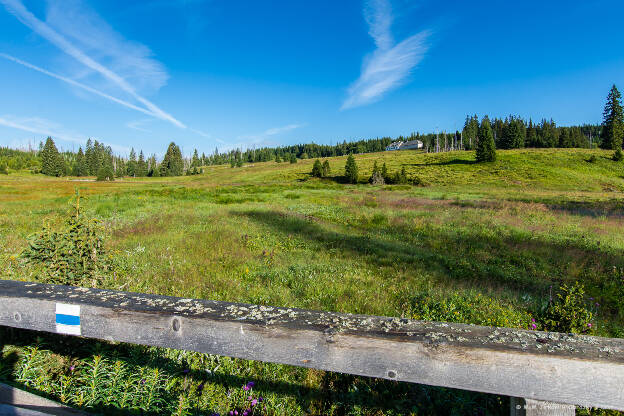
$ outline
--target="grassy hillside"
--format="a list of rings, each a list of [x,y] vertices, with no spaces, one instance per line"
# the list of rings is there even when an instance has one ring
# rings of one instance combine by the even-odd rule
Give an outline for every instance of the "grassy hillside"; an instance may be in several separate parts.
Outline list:
[[[173,178],[136,178],[107,183],[76,181],[16,173],[0,177],[0,268],[4,279],[38,280],[39,270],[18,257],[26,245],[26,236],[40,229],[44,223],[59,223],[69,209],[68,201],[77,188],[86,197],[87,213],[104,221],[116,273],[101,283],[106,288],[171,295],[370,314],[399,316],[526,328],[560,285],[582,282],[591,300],[596,334],[624,337],[623,279],[624,260],[624,164],[610,161],[611,152],[596,150],[499,150],[496,164],[476,164],[472,153],[425,154],[411,151],[356,155],[362,184],[346,185],[340,182],[346,158],[329,158],[333,176],[325,180],[310,177],[313,159],[294,164],[269,162],[237,168],[207,167],[203,175]],[[197,387],[202,380],[208,384],[201,401],[192,400],[195,409],[224,411],[228,390],[238,386],[243,378],[256,380],[267,388],[269,414],[378,414],[435,413],[435,405],[451,400],[455,405],[482,408],[489,413],[506,413],[504,400],[488,395],[472,395],[445,389],[432,389],[228,359],[182,354],[181,362],[199,372],[188,382]],[[409,177],[418,178],[425,186],[373,186],[366,184],[374,162],[385,163],[391,173],[405,167]],[[95,353],[84,346],[83,358],[90,361]],[[201,371],[208,369],[218,375],[207,380]],[[12,344],[25,345],[29,342],[17,339]]]

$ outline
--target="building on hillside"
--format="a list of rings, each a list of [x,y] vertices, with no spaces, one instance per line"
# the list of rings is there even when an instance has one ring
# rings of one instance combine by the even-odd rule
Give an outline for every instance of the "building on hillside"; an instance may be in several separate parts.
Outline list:
[[[419,149],[423,148],[423,142],[422,142],[418,140],[413,140],[402,143],[402,144],[399,149],[400,150],[404,150]]]
[[[385,150],[387,151],[402,150],[408,150],[419,149],[423,148],[423,142],[422,142],[418,140],[413,140],[405,142],[401,141],[397,141],[392,143],[387,146]]]
[[[401,146],[404,143],[401,141],[397,141],[388,145],[385,149],[387,151],[399,150]]]

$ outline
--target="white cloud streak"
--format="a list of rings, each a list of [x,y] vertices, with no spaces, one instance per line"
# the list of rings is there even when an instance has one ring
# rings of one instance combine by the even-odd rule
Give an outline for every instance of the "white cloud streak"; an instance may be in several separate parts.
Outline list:
[[[141,120],[136,120],[125,123],[127,127],[138,131],[149,133],[153,132],[141,126],[150,121],[149,119],[143,119]]]
[[[143,108],[123,100],[117,98],[69,78],[59,75],[12,56],[4,53],[0,53],[0,57],[4,58],[44,74],[62,81],[73,86],[84,90],[109,100],[131,109],[141,112],[148,115],[156,117],[155,114]]]
[[[143,72],[153,79],[162,79],[163,74],[159,66],[151,60],[145,59],[146,50],[139,48],[141,55],[125,54],[123,49],[125,45],[115,38],[110,36],[115,33],[106,26],[102,26],[102,22],[93,14],[82,13],[78,7],[68,7],[68,3],[64,1],[61,3],[52,3],[58,7],[51,7],[51,19],[61,23],[66,22],[66,26],[60,25],[63,31],[70,37],[82,44],[94,48],[98,47],[100,51],[111,49],[117,57],[118,66],[124,67],[140,68],[139,73]],[[21,22],[35,32],[53,44],[62,51],[90,69],[98,73],[110,82],[145,106],[147,110],[156,117],[169,122],[181,128],[187,128],[184,124],[139,94],[130,82],[116,72],[101,64],[89,56],[85,52],[48,24],[40,20],[24,6],[20,0],[0,0],[3,5]],[[96,30],[93,25],[83,25],[83,21],[94,22],[100,25]],[[66,10],[72,10],[72,15],[62,14]],[[91,27],[91,32],[85,35],[88,27]],[[69,2],[70,6],[75,6],[76,2]],[[135,45],[134,51],[138,50]],[[164,83],[164,79],[159,82]]]
[[[369,33],[376,45],[376,49],[364,59],[360,77],[348,88],[348,95],[341,108],[343,110],[365,105],[372,103],[378,100],[386,93],[404,84],[406,79],[422,60],[429,47],[427,41],[431,34],[429,30],[422,31],[395,44],[390,30],[393,19],[391,6],[388,0],[370,0],[365,7],[364,16],[369,28]]]
[[[263,132],[259,134],[248,135],[238,136],[238,140],[250,140],[256,142],[260,142],[272,136],[280,134],[300,128],[306,125],[304,124],[290,124],[285,126],[272,128],[268,129]]]
[[[8,115],[0,116],[0,125],[36,134],[50,137],[68,142],[80,144],[84,144],[85,140],[80,138],[80,135],[70,132],[65,131],[62,125],[40,117],[23,117],[19,118]],[[126,152],[130,149],[122,146],[110,145],[112,149],[122,152]]]

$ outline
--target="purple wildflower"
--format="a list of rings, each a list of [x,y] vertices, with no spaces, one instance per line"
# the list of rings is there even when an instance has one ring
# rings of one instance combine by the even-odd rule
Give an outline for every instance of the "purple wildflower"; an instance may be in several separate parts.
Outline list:
[[[185,374],[187,374],[191,371],[187,368],[183,370],[184,375]]]
[[[253,407],[253,406],[257,405],[258,401],[257,399],[253,399],[251,402],[251,406]]]
[[[593,324],[589,323],[586,325],[590,328],[593,326],[591,325]]]
[[[533,318],[532,317],[531,322],[535,322],[535,318]]]
[[[72,373],[75,369],[75,366],[73,365],[72,364],[69,368],[69,369]]]
[[[258,401],[261,402],[265,401],[264,400],[263,397],[259,397]]]
[[[251,388],[247,385],[245,385],[244,387],[243,385],[243,390],[245,391],[249,391],[250,389]]]
[[[532,329],[534,330],[538,327],[537,326],[534,322],[532,325]]]
[[[144,385],[146,381],[145,379],[141,379],[140,382],[140,384]]]
[[[255,385],[256,384],[252,381],[251,381],[247,383],[247,385],[249,388],[253,388]]]

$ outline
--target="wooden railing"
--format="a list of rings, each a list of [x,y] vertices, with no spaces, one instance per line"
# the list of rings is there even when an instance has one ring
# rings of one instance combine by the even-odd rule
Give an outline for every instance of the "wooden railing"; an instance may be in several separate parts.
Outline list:
[[[624,340],[588,336],[404,319],[273,307],[34,283],[0,280],[0,325],[31,330],[62,333],[90,338],[180,349],[240,358],[286,364],[344,373],[511,396],[511,413],[517,415],[574,414],[574,405],[624,410]]]

